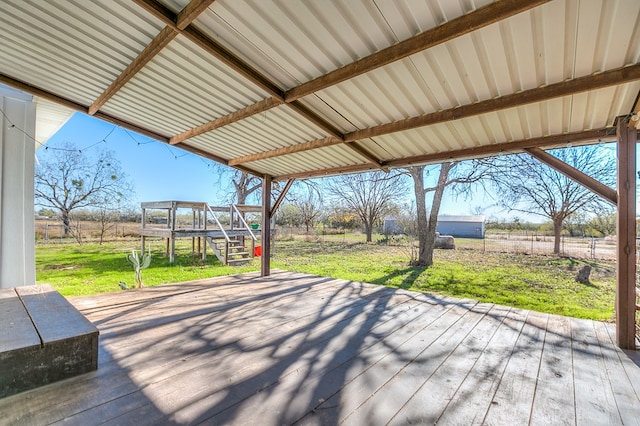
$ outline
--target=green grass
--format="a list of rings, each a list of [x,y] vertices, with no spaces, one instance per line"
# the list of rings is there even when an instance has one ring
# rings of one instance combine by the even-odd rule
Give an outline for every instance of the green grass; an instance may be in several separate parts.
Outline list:
[[[573,259],[545,256],[512,255],[500,253],[484,253],[478,250],[438,250],[435,254],[435,265],[429,268],[408,267],[408,248],[351,242],[341,242],[277,241],[273,251],[272,267],[293,271],[356,281],[367,282],[386,286],[495,303],[562,315],[600,320],[612,320],[615,294],[615,275],[613,265],[592,263],[591,285],[577,283],[574,278],[579,268],[586,262]],[[38,283],[49,283],[64,295],[68,296],[120,291],[118,282],[123,281],[133,286],[133,268],[125,259],[126,252],[139,247],[138,240],[123,243],[91,244],[58,244],[38,245],[36,251],[36,269]],[[190,254],[190,244],[184,241],[178,244],[176,261],[172,266],[163,254],[164,244],[154,242],[151,266],[143,271],[143,279],[146,286],[186,281],[258,270],[260,265],[257,260],[243,267],[222,266],[211,252],[205,262]]]
[[[612,265],[590,263],[592,267],[591,284],[587,285],[576,282],[574,278],[578,270],[585,262],[567,258],[489,253],[473,250],[436,250],[434,266],[427,268],[411,267],[407,265],[408,253],[404,248],[361,244],[317,243],[280,243],[272,263],[274,267],[300,272],[373,283],[391,287],[478,300],[574,317],[604,320],[612,320],[615,294],[615,275]]]
[[[130,287],[134,286],[134,268],[126,259],[126,254],[133,249],[139,250],[139,240],[127,242],[96,244],[41,244],[36,247],[36,268],[37,282],[41,284],[50,284],[64,296],[75,296],[120,291],[119,282],[123,281]],[[150,266],[141,272],[145,286],[153,286],[165,283],[174,283],[245,272],[259,269],[258,261],[239,267],[223,266],[209,249],[206,262],[190,254],[190,242],[183,241],[176,244],[176,260],[172,265],[164,254],[164,243],[155,242],[152,246],[152,260]]]

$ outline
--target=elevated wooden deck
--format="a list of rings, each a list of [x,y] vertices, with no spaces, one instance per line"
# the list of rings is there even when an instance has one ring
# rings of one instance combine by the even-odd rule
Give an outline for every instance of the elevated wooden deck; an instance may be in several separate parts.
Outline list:
[[[72,299],[73,303],[100,329],[99,366],[97,371],[0,400],[0,424],[127,424],[146,425],[169,424],[351,424],[355,425],[400,424],[568,424],[591,425],[637,424],[640,420],[640,355],[618,349],[612,341],[613,325],[550,315],[468,300],[451,299],[308,275],[278,272],[265,279],[252,274]]]
[[[248,230],[244,229],[237,229],[225,228],[224,232],[220,229],[201,229],[193,228],[177,229],[173,230],[165,228],[148,227],[141,228],[140,235],[144,237],[175,238],[224,238],[225,234],[231,237],[245,236],[246,237],[250,236]],[[261,236],[261,229],[251,229],[254,236]]]

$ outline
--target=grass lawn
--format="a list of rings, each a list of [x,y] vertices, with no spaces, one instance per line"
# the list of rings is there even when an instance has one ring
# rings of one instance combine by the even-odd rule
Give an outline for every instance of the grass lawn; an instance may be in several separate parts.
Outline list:
[[[409,252],[405,247],[337,241],[314,242],[298,241],[277,241],[273,251],[272,267],[293,271],[377,284],[398,288],[478,300],[563,315],[601,320],[612,320],[615,294],[615,271],[612,263],[596,263],[550,256],[533,256],[483,252],[478,250],[436,250],[434,267],[426,268],[408,267]],[[83,295],[121,290],[117,284],[121,281],[133,286],[133,268],[125,258],[125,254],[140,247],[137,239],[126,242],[95,244],[39,244],[36,249],[36,270],[38,283],[48,283],[66,296]],[[184,240],[178,244],[176,261],[172,266],[163,254],[164,246],[162,242],[154,242],[151,266],[143,271],[143,280],[147,286],[192,280],[259,270],[258,259],[242,267],[222,266],[210,250],[206,263],[190,254],[190,242]],[[591,285],[576,283],[574,278],[579,268],[587,262],[592,266]]]
[[[101,245],[88,243],[80,245],[74,243],[64,244],[38,244],[36,248],[36,275],[38,284],[50,284],[63,295],[68,296],[85,295],[116,291],[120,291],[119,282],[124,282],[130,287],[134,286],[134,268],[126,259],[126,255],[133,249],[140,250],[140,241],[136,239],[125,242],[105,243]],[[192,256],[190,241],[183,240],[176,243],[176,261],[170,265],[168,258],[164,256],[164,243],[159,241],[152,242],[152,260],[150,266],[142,271],[144,286],[152,286],[165,283],[174,283],[240,273],[259,269],[259,264],[256,260],[251,264],[239,267],[222,266],[211,250],[207,250],[207,260],[203,261],[197,256]]]
[[[613,263],[597,263],[552,256],[536,256],[484,252],[477,250],[436,250],[432,268],[421,268],[408,266],[408,253],[407,248],[369,244],[296,242],[278,242],[272,262],[273,267],[294,271],[378,284],[398,288],[478,300],[574,317],[604,320],[612,320],[615,295],[615,269]],[[575,281],[576,272],[586,263],[592,265],[591,284],[585,285]]]

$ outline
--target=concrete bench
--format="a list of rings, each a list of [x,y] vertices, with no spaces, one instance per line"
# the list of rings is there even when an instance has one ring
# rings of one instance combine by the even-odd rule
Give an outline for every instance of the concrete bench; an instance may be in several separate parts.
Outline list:
[[[48,285],[18,287],[9,289],[0,289],[0,383],[0,398],[97,369],[98,351],[98,329],[91,323],[62,296]]]

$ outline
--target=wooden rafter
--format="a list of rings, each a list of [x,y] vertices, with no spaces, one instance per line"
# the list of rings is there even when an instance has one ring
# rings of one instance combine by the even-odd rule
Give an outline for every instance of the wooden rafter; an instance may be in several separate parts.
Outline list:
[[[255,79],[254,71],[245,72],[245,77],[269,91],[274,96],[287,103],[297,112],[336,138],[335,143],[343,143],[344,135],[299,103],[297,99],[345,80],[370,71],[465,34],[540,5],[548,0],[529,1],[525,0],[504,0],[479,9],[355,62],[290,90],[285,94],[275,88],[275,84],[264,85],[264,78]],[[172,143],[177,143],[206,132],[232,123],[238,120],[229,120],[226,115],[172,137]],[[228,61],[227,53],[221,53],[222,48],[201,34],[192,34],[193,41],[199,41],[203,47],[222,60]],[[162,19],[170,19],[170,12],[149,0],[135,0]],[[242,109],[244,119],[278,105],[277,103],[271,103],[265,108],[265,100]],[[374,164],[379,164],[380,160],[364,148],[355,146],[350,148]],[[227,63],[240,71],[247,68],[245,65],[239,64],[237,58]]]
[[[89,106],[85,105],[79,103],[64,97],[22,81],[0,73],[0,83],[3,83],[29,94],[45,99],[49,100],[72,110],[84,113],[87,113]],[[169,136],[161,134],[146,128],[131,123],[114,116],[100,112],[94,116],[103,120],[120,126],[165,143],[169,141]]]
[[[311,94],[381,67],[437,45],[453,39],[543,4],[550,0],[501,0],[481,8],[401,42],[310,81],[302,84],[286,92],[284,101],[289,102]]]
[[[318,139],[308,142],[280,148],[270,151],[244,156],[229,160],[228,164],[231,166],[235,166],[241,164],[270,158],[285,155],[292,154],[298,152],[306,151],[310,149],[315,149],[339,144],[343,142],[341,139],[334,137],[327,137],[322,139]]]
[[[141,70],[165,47],[179,34],[176,31],[167,25],[152,41],[126,68],[92,104],[87,111],[89,115],[95,115],[104,104],[111,98]]]
[[[215,0],[192,0],[176,17],[174,22],[162,29],[156,36],[109,86],[92,104],[88,109],[88,114],[93,115],[141,70],[179,34],[178,30],[182,30],[186,27]]]
[[[426,126],[516,107],[527,104],[538,102],[582,92],[604,88],[609,86],[618,85],[640,79],[640,64],[633,65],[561,82],[500,97],[432,113],[422,115],[353,132],[345,135],[346,142],[364,139]]]
[[[529,148],[551,148],[565,146],[569,144],[581,144],[591,142],[610,142],[615,140],[615,131],[612,127],[594,130],[542,137],[463,149],[453,151],[422,155],[382,162],[383,167],[398,168],[422,164],[433,164],[445,161],[479,158],[500,154],[514,153],[521,152]],[[371,170],[371,166],[367,164],[357,164],[359,165],[344,166],[316,171],[291,174],[273,177],[279,181],[293,178],[298,179],[359,172]]]
[[[172,144],[178,144],[190,138],[229,124],[236,122],[254,115],[258,113],[266,111],[276,105],[281,104],[281,100],[276,97],[271,97],[264,100],[214,120],[171,137],[170,142]]]
[[[89,106],[84,105],[21,81],[0,73],[0,82],[35,96],[46,99],[78,112],[87,113]],[[95,117],[151,138],[164,143],[169,143],[170,137],[151,130],[103,112],[99,111],[93,116]],[[191,146],[184,144],[179,147],[184,150],[219,163],[228,165],[228,161],[223,158]],[[263,174],[252,169],[241,165],[235,165],[234,167],[240,170],[256,176],[263,176]]]
[[[168,25],[172,25],[178,31],[204,50],[221,61],[248,80],[268,93],[279,102],[275,102],[263,100],[253,105],[244,108],[239,112],[242,118],[247,118],[276,106],[284,101],[284,91],[273,82],[243,61],[233,53],[210,38],[192,25],[187,25],[183,28],[178,28],[175,24],[176,18],[174,13],[154,0],[133,0],[139,5],[160,19]],[[288,104],[291,108],[306,119],[330,134],[340,139],[344,139],[344,135],[332,125],[299,102],[295,101]],[[175,136],[171,139],[173,144],[181,143],[187,139],[233,122],[239,119],[229,119],[235,112],[195,127]],[[364,149],[351,148],[379,168],[380,160]]]
[[[256,85],[270,94],[284,100],[284,93],[277,85],[262,75],[243,61],[237,56],[227,49],[190,24],[181,29],[176,27],[176,30],[207,52],[215,57]],[[137,4],[162,21],[167,25],[175,25],[177,15],[163,5],[154,0],[132,0]]]
[[[580,92],[602,88],[640,79],[640,64],[616,69],[593,75],[587,76],[521,92],[440,111],[380,125],[346,134],[344,140],[348,143],[360,140],[445,122],[516,107],[530,103],[539,102]],[[303,142],[298,148],[288,147],[289,153],[300,152],[341,143],[340,139],[330,141],[323,138],[316,141]],[[270,150],[249,156],[242,157],[230,160],[230,163],[236,164],[257,159],[265,159],[282,155],[281,149]]]

